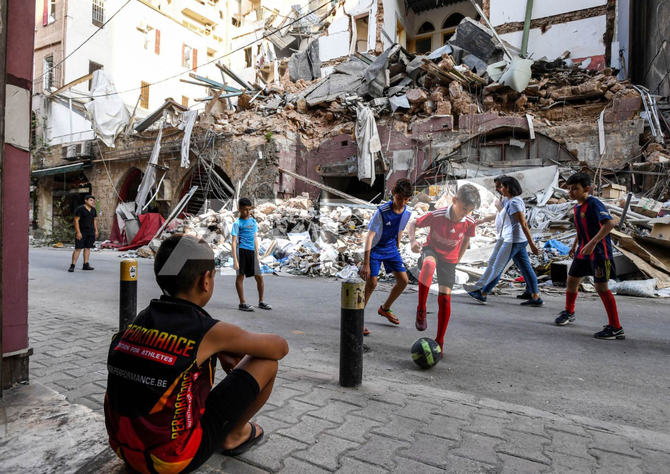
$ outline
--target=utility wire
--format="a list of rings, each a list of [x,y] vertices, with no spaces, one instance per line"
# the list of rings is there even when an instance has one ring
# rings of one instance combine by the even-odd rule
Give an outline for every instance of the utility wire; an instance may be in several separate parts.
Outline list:
[[[322,9],[327,6],[330,7],[330,3],[327,3],[309,12],[286,25],[269,33],[267,33],[255,40],[238,48],[203,64],[197,65],[192,68],[154,82],[144,87],[149,87],[178,77],[184,74],[194,71],[199,67],[201,68],[216,62],[237,52],[241,51],[258,42],[277,33],[282,30],[286,29],[294,24],[299,22],[306,17]],[[95,95],[91,95],[90,98],[104,97],[132,92],[140,90],[144,88],[141,86],[119,92]]]
[[[82,47],[90,40],[100,31],[126,6],[131,2],[131,0],[127,0],[125,4],[118,9],[109,19],[92,34],[78,46],[69,54],[58,63],[50,68],[39,77],[33,80],[33,84],[40,80],[63,63],[76,52]]]

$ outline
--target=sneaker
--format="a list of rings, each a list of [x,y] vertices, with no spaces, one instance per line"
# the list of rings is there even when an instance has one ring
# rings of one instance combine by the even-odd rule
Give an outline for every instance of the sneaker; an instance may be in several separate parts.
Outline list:
[[[365,327],[364,326],[363,334],[364,336],[368,336],[370,335],[370,331]]]
[[[68,272],[74,272],[75,270],[75,265],[73,264],[71,264],[68,270]]]
[[[477,290],[472,292],[467,292],[468,296],[469,296],[480,304],[486,304],[487,301],[487,297],[482,294],[481,290]]]
[[[258,307],[261,309],[268,310],[272,310],[272,307],[268,304],[262,301],[260,303],[259,301]]]
[[[381,316],[385,317],[388,321],[392,323],[392,324],[399,325],[399,321],[397,317],[393,313],[392,309],[385,310],[381,305],[378,309],[378,314]]]
[[[82,269],[83,270],[87,270],[91,271],[95,269],[89,265],[91,264],[88,263],[84,263]]]
[[[254,310],[254,308],[250,305],[246,303],[240,303],[238,307],[239,310],[247,312],[253,312]]]
[[[426,310],[417,309],[415,326],[418,331],[424,331],[427,329],[426,314]]]
[[[544,305],[544,301],[540,298],[536,300],[531,298],[531,299],[520,304],[520,306],[535,307],[539,307]]]
[[[594,337],[598,339],[609,340],[622,340],[626,338],[624,332],[623,327],[616,329],[613,326],[607,325],[603,327],[603,330],[594,334]]]
[[[525,292],[516,296],[517,299],[527,300],[531,300],[532,298],[532,297],[531,293],[527,292]]]
[[[555,323],[557,325],[562,326],[574,321],[575,317],[574,312],[569,312],[565,310],[560,313],[558,318],[556,318]]]

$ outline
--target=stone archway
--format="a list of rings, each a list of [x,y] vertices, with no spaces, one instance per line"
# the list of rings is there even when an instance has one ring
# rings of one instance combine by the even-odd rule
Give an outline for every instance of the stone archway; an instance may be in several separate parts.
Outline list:
[[[180,185],[179,197],[174,204],[175,206],[179,201],[189,190],[192,186],[197,185],[198,189],[187,205],[185,211],[191,214],[197,214],[204,206],[206,199],[211,207],[216,210],[220,209],[233,195],[228,188],[221,183],[221,180],[225,182],[230,189],[234,189],[233,183],[221,167],[215,165],[213,171],[220,179],[213,176],[209,177],[208,171],[203,164],[195,163],[189,170]]]
[[[124,173],[123,177],[119,181],[117,188],[118,196],[121,200],[118,202],[127,202],[134,201],[144,173],[139,169],[135,167],[132,167]]]

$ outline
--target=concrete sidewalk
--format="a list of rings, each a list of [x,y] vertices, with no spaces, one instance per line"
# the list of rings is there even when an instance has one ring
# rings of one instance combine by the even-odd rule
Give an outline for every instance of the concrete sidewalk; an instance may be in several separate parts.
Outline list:
[[[355,391],[338,387],[335,365],[317,365],[302,357],[281,365],[274,392],[257,419],[267,433],[260,445],[236,459],[215,455],[198,473],[258,474],[265,472],[306,473],[489,473],[663,473],[670,464],[670,435],[581,417],[562,415],[522,406],[431,387],[429,381],[416,385],[366,372],[363,386]],[[0,470],[4,473],[42,472],[47,473],[115,473],[127,471],[107,445],[101,407],[107,378],[106,357],[109,341],[115,329],[68,315],[33,308],[30,335],[35,354],[31,359],[31,386],[20,386],[9,391],[0,405]],[[219,369],[217,381],[224,375]]]
[[[254,473],[268,472],[305,473],[413,472],[430,473],[536,473],[545,472],[662,473],[670,463],[670,435],[573,416],[567,416],[463,394],[366,374],[364,385],[357,390],[339,388],[334,367],[305,364],[299,366],[282,364],[272,397],[257,419],[266,431],[265,439],[254,449],[235,459],[214,455],[199,472]],[[107,446],[101,409],[106,380],[105,356],[114,327],[85,328],[87,322],[42,310],[31,313],[31,343],[36,353],[31,360],[33,385],[11,389],[0,405],[0,466],[5,473],[34,472],[125,472],[124,467]]]
[[[420,385],[413,385],[383,378],[368,378],[359,390],[343,389],[336,384],[336,375],[324,367],[308,369],[283,367],[270,400],[257,419],[266,431],[265,439],[255,448],[236,459],[215,455],[197,473],[259,474],[266,472],[304,473],[485,473],[663,473],[670,462],[670,435],[647,431],[579,417],[558,415],[526,407],[473,397]],[[3,473],[37,472],[116,473],[129,472],[106,445],[102,415],[81,405],[67,402],[64,396],[36,383],[12,389],[0,404],[1,431],[0,466]]]

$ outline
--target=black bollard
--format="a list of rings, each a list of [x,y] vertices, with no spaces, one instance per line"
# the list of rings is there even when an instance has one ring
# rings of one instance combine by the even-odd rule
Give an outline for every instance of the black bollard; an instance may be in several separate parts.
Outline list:
[[[121,261],[120,270],[120,295],[119,318],[119,331],[124,331],[137,314],[137,286],[138,268],[136,259],[125,259]]]
[[[362,384],[363,370],[363,341],[365,294],[365,286],[363,281],[358,278],[342,282],[341,291],[341,326],[340,349],[340,371],[339,382],[342,387],[356,387]]]

